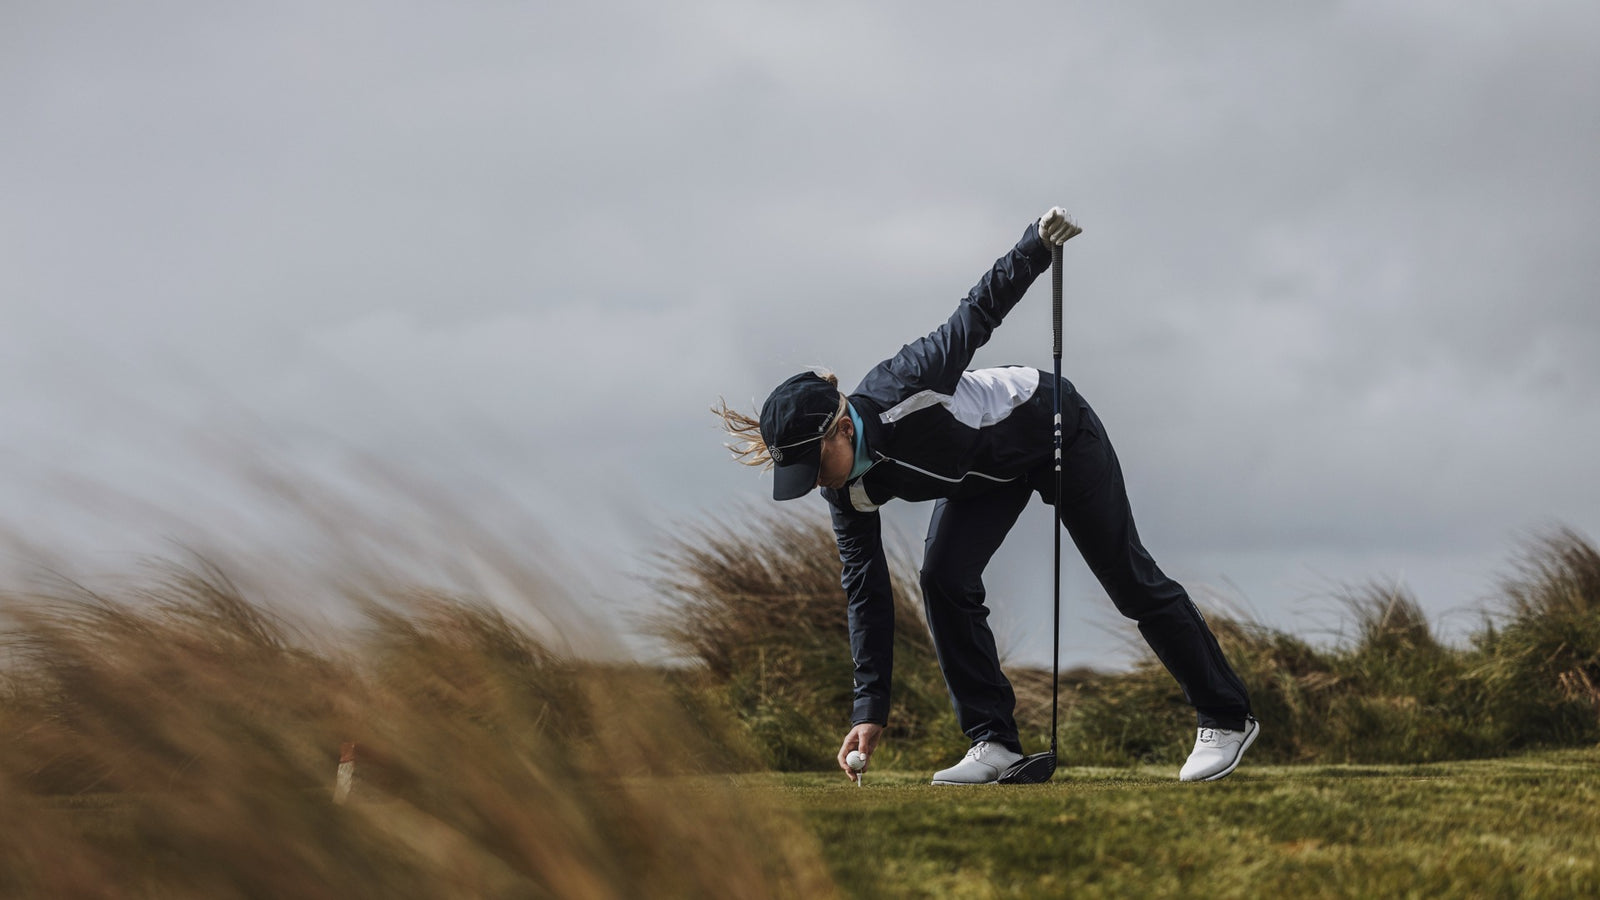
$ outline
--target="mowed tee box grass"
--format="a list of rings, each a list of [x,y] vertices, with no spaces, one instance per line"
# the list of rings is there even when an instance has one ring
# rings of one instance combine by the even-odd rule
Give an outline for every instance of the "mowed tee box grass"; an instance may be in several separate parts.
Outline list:
[[[930,787],[921,772],[874,772],[860,791],[836,775],[748,776],[751,784],[776,787],[816,834],[839,887],[846,895],[879,898],[908,897],[1590,897],[1600,895],[1600,748],[1535,753],[1504,759],[1394,766],[1249,766],[1225,782],[1182,785],[1164,765],[1117,769],[1062,766],[1048,786]]]

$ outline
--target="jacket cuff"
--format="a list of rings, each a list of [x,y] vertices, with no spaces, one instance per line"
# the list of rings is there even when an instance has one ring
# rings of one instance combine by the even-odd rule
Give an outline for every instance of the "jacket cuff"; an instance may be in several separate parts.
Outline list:
[[[886,726],[889,712],[889,701],[885,698],[879,698],[867,697],[854,700],[851,718],[851,724],[856,725],[868,723]]]
[[[1051,256],[1051,246],[1041,237],[1037,219],[1027,227],[1017,246],[1025,255],[1031,258],[1042,258],[1048,262]]]

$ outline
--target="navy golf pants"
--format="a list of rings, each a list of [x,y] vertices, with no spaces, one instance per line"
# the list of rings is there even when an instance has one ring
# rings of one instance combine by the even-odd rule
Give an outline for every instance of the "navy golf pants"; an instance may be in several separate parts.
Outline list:
[[[1246,689],[1223,655],[1211,631],[1182,586],[1163,573],[1139,541],[1118,460],[1098,416],[1063,379],[1063,476],[1060,518],[1077,549],[1121,613],[1137,622],[1142,636],[1179,685],[1204,727],[1240,730],[1250,710]],[[994,637],[988,624],[982,573],[1033,493],[1050,503],[1055,492],[1053,463],[1026,477],[978,495],[937,501],[930,522],[921,577],[926,618],[960,726],[972,741],[993,740],[1021,753],[1015,721],[1013,689],[1001,669]]]

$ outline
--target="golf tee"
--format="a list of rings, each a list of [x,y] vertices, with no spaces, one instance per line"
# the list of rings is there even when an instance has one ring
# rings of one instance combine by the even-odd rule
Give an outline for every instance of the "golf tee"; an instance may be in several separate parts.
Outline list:
[[[340,756],[333,793],[333,802],[340,805],[344,804],[348,798],[353,786],[354,773],[356,754],[356,744],[351,742],[341,744]]]

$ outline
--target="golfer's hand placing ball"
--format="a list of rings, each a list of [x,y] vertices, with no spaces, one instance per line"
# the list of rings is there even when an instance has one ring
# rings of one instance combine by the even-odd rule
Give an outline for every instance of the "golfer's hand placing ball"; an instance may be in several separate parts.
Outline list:
[[[1048,243],[1061,244],[1082,233],[1082,229],[1072,222],[1065,210],[1059,207],[1053,207],[1040,218],[1038,225],[1040,237]]]
[[[840,767],[852,781],[859,781],[859,772],[865,769],[881,738],[883,726],[870,723],[863,723],[855,726],[847,735],[839,751],[837,759]],[[852,753],[859,753],[861,758],[855,760],[860,763],[859,767],[852,767],[850,758]]]

